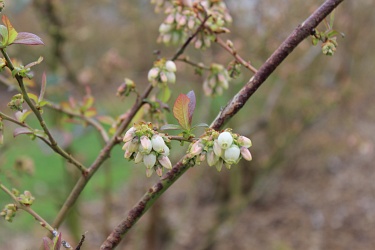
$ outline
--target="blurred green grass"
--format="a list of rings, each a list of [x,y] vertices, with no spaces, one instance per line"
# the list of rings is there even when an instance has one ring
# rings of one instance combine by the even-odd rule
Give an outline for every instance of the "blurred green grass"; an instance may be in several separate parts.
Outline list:
[[[0,166],[1,172],[0,177],[0,181],[9,188],[15,187],[21,192],[28,189],[36,199],[31,207],[46,220],[51,223],[73,186],[77,177],[72,176],[71,172],[77,172],[75,168],[71,166],[71,170],[67,171],[65,160],[44,145],[36,141],[31,141],[25,136],[20,136],[14,139],[11,134],[5,134],[5,140],[11,142],[8,149],[1,154]],[[129,163],[123,159],[122,149],[118,146],[112,150],[111,156],[92,178],[85,189],[79,201],[102,199],[105,186],[109,181],[111,189],[117,189],[121,187],[129,177],[131,169]],[[83,131],[79,136],[74,136],[74,140],[70,147],[72,154],[80,160],[87,166],[91,164],[100,150],[100,143],[98,135],[90,128],[82,129],[75,125],[69,125],[69,130],[72,131],[77,128]],[[18,173],[14,168],[14,164],[17,159],[24,156],[28,156],[34,161],[35,169],[33,176]],[[24,229],[25,231],[29,229],[23,226],[32,224],[33,218],[21,211],[17,214],[12,223],[5,226],[10,230],[18,231]],[[7,204],[13,202],[4,192],[0,192],[0,203],[1,209]],[[13,181],[9,180],[8,176],[12,176]],[[104,170],[110,166],[110,171]],[[2,220],[0,224],[8,223]],[[79,151],[79,156],[74,153]]]

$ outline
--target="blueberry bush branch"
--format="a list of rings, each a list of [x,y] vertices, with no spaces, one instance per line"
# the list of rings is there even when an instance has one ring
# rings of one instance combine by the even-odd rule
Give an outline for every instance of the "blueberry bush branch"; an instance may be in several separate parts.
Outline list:
[[[23,97],[26,102],[35,115],[39,122],[43,130],[46,134],[49,140],[51,148],[57,153],[59,154],[66,159],[80,170],[82,174],[86,174],[86,169],[83,165],[82,163],[81,163],[72,156],[70,155],[59,146],[49,130],[43,117],[41,113],[34,104],[30,98],[27,92],[25,85],[23,81],[23,76],[21,76],[18,72],[15,76],[15,77],[18,83]],[[16,70],[15,69],[12,62],[4,48],[0,50],[2,51],[1,52],[5,58],[7,67],[12,71]]]
[[[62,106],[57,104],[50,101],[49,100],[45,107],[55,110],[64,114],[65,114],[70,117],[74,117],[82,120],[96,129],[99,133],[104,142],[106,143],[109,141],[109,137],[107,132],[106,131],[103,127],[96,119],[88,117],[80,113],[79,113],[64,109]]]
[[[59,212],[53,224],[56,229],[60,226],[69,210],[74,204],[80,195],[86,185],[95,172],[99,169],[103,162],[108,158],[113,147],[121,141],[117,140],[129,125],[131,121],[139,110],[145,103],[145,99],[149,96],[153,88],[153,84],[149,84],[141,95],[137,97],[136,103],[132,106],[130,110],[122,115],[123,118],[120,125],[115,133],[111,139],[109,140],[101,151],[96,159],[88,169],[88,172],[86,176],[81,176],[67,198]],[[179,55],[183,54],[185,50],[194,37],[190,36],[172,58],[173,59],[177,59]],[[200,25],[197,30],[202,28]],[[196,36],[197,32],[194,33]]]
[[[246,102],[259,87],[294,49],[306,38],[311,35],[312,30],[344,0],[327,0],[309,17],[291,33],[288,37],[272,55],[267,60],[250,80],[234,97],[223,109],[212,123],[210,127],[213,129],[218,130],[245,105]],[[114,249],[120,243],[124,236],[161,195],[182,175],[191,167],[196,164],[191,161],[186,161],[187,156],[185,156],[153,186],[149,189],[134,207],[129,211],[127,216],[117,225],[109,236],[102,244],[101,249]]]
[[[0,183],[0,188],[12,198],[14,203],[7,204],[0,214],[2,216],[10,222],[18,210],[22,210],[33,216],[35,220],[39,222],[42,227],[46,229],[55,236],[57,236],[58,232],[44,219],[37,213],[31,207],[35,198],[32,195],[29,191],[25,191],[22,195],[16,190],[10,191],[7,187]],[[67,241],[63,241],[63,246],[64,245],[66,249],[73,249]]]

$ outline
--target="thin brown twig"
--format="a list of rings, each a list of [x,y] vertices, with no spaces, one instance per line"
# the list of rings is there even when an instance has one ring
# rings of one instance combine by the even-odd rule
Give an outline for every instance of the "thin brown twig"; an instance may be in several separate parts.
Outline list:
[[[206,15],[202,22],[193,34],[189,37],[188,38],[175,54],[171,59],[173,61],[175,61],[185,50],[190,43],[204,27],[206,22],[210,17],[210,15]]]
[[[220,37],[216,36],[215,41],[218,44],[232,55],[236,60],[238,62],[248,69],[254,73],[257,73],[257,69],[253,66],[252,65],[250,61],[246,61],[239,55],[235,49],[229,46],[228,45],[227,43],[223,41]]]
[[[49,130],[42,116],[40,111],[38,110],[29,97],[25,86],[23,81],[23,77],[16,73],[15,77],[17,81],[24,99],[37,118],[41,127],[46,134],[49,140],[51,149],[52,149],[78,168],[83,175],[85,175],[87,171],[83,164],[81,163],[72,156],[69,154],[59,146]],[[6,52],[4,47],[1,51],[1,52],[6,60],[7,66],[11,71],[15,70],[12,62],[8,54]]]
[[[30,205],[25,205],[20,202],[17,198],[7,187],[0,183],[0,188],[7,194],[12,198],[17,208],[22,210],[34,217],[34,219],[38,221],[42,227],[46,228],[50,233],[54,233],[55,230],[54,229],[47,221],[31,208]]]
[[[52,109],[72,117],[75,117],[80,119],[84,121],[96,129],[100,134],[104,142],[106,143],[109,141],[109,137],[106,131],[102,125],[99,122],[92,118],[87,117],[79,113],[73,112],[65,109],[60,105],[54,103],[50,101],[49,100],[45,107],[48,107]]]
[[[199,68],[205,70],[210,70],[210,67],[206,66],[205,65],[201,63],[197,63],[190,60],[186,57],[182,58],[176,59],[176,61],[180,61],[188,64],[197,68]]]
[[[27,128],[31,131],[33,131],[33,128],[29,126],[29,125],[24,122],[20,122],[17,120],[1,112],[0,113],[0,118],[1,118],[15,124],[19,125],[19,126]],[[44,137],[37,134],[36,133],[36,137],[40,138],[40,139],[44,142],[50,147],[52,146],[50,142],[45,138]]]
[[[281,45],[270,57],[250,80],[226,106],[212,123],[210,127],[218,130],[232,117],[241,109],[249,98],[258,88],[283,61],[304,39],[310,35],[312,29],[318,25],[326,16],[340,4],[344,0],[327,0],[309,17],[302,24],[297,27]],[[157,182],[154,186],[150,188],[138,202],[129,212],[126,218],[121,221],[103,243],[100,249],[105,250],[114,249],[121,241],[125,235],[142,216],[148,210],[161,194],[163,194],[176,180],[194,164],[191,163],[183,164],[183,158],[178,163]]]

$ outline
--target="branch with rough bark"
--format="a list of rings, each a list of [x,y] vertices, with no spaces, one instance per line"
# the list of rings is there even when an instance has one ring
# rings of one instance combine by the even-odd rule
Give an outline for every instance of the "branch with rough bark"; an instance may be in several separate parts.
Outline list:
[[[217,130],[219,129],[244,106],[247,101],[272,73],[283,61],[303,40],[309,36],[314,28],[340,4],[344,0],[327,0],[309,17],[293,31],[279,47],[258,70],[255,74],[220,112],[216,118],[212,123],[210,127]],[[131,209],[126,217],[117,225],[109,236],[103,243],[100,249],[104,250],[113,249],[119,244],[125,235],[142,216],[153,204],[157,199],[163,193],[183,174],[193,165],[189,164],[184,164],[182,159],[152,187],[148,190],[135,206]]]

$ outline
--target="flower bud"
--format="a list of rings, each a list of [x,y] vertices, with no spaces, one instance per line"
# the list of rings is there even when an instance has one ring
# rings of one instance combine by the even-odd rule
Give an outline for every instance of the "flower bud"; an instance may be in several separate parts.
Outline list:
[[[155,165],[156,161],[156,156],[152,153],[149,154],[144,156],[143,158],[143,162],[146,167],[147,168],[151,168]]]
[[[155,68],[157,67],[153,68],[148,72],[148,81],[152,83],[153,82],[154,82],[157,77],[158,77],[160,69],[159,71],[159,68]]]
[[[226,132],[221,132],[217,140],[218,142],[218,143],[222,149],[227,149],[231,146],[233,142],[233,138],[231,134],[232,133]]]
[[[163,71],[161,72],[160,73],[160,79],[162,83],[167,83],[168,81],[167,75],[166,75],[164,71]]]
[[[135,136],[135,132],[137,130],[133,127],[131,127],[125,134],[123,140],[125,142],[129,142],[127,141],[133,140],[131,139]]]
[[[245,160],[250,161],[252,160],[252,156],[248,148],[247,148],[243,146],[244,147],[241,147],[240,151],[242,156]]]
[[[142,162],[143,160],[143,154],[140,152],[139,151],[136,155],[136,156],[134,160],[134,161],[136,164]]]
[[[222,168],[223,164],[223,161],[220,159],[216,164],[215,166],[218,172],[220,172]]]
[[[172,26],[168,24],[162,23],[159,27],[159,32],[161,33],[165,33],[169,32],[172,28]]]
[[[132,153],[137,151],[139,147],[139,145],[138,138],[134,138],[133,140],[129,142],[129,145],[127,149],[128,151],[132,152]]]
[[[240,155],[240,150],[238,146],[234,145],[231,146],[231,147],[225,150],[224,155],[224,159],[226,163],[232,164],[237,163],[238,160]]]
[[[127,150],[128,149],[131,142],[132,141],[128,141],[122,146],[122,150]]]
[[[146,176],[149,177],[153,174],[153,169],[146,168]]]
[[[144,154],[149,154],[151,152],[152,148],[152,144],[150,139],[146,136],[142,136],[140,140],[141,142],[141,146],[140,144],[139,151],[142,152]]]
[[[163,152],[164,148],[166,145],[163,139],[160,135],[154,135],[151,140],[152,144],[152,148],[157,152],[159,153]]]
[[[213,150],[209,150],[207,153],[207,162],[209,166],[213,166],[214,165],[218,162],[219,158],[220,157],[216,155]]]
[[[165,66],[167,70],[167,71],[172,72],[176,72],[177,68],[176,69],[176,65],[173,61],[169,60],[170,61],[167,61]]]
[[[126,150],[124,154],[124,158],[127,159],[129,159],[131,156],[133,152],[131,152],[128,150]]]
[[[239,136],[239,139],[238,137],[237,141],[241,147],[242,146],[248,148],[252,146],[252,143],[250,139],[244,136]]]
[[[166,156],[161,155],[161,156],[158,157],[158,160],[161,165],[165,168],[168,169],[172,169],[172,165],[170,159]]]
[[[222,156],[223,152],[223,151],[218,142],[218,140],[215,140],[213,146],[213,150],[215,154],[219,157]]]
[[[167,145],[165,145],[163,151],[162,155],[167,156],[169,155],[170,151],[170,150]]]
[[[156,169],[156,174],[160,177],[161,177],[163,172],[161,167],[158,166]]]
[[[165,72],[168,82],[169,83],[174,84],[176,81],[176,77],[175,73],[171,72]]]
[[[172,38],[172,35],[168,33],[168,34],[163,35],[163,38],[162,39],[163,43],[168,44],[169,44]]]
[[[191,153],[194,157],[195,156],[199,154],[203,151],[203,147],[199,139],[198,141],[194,142],[191,147],[190,151],[190,155]]]

